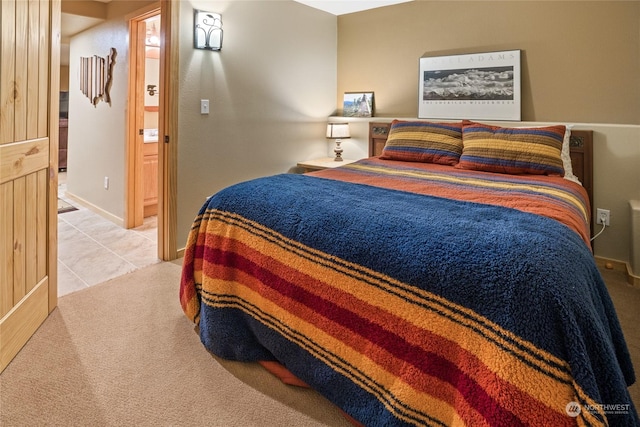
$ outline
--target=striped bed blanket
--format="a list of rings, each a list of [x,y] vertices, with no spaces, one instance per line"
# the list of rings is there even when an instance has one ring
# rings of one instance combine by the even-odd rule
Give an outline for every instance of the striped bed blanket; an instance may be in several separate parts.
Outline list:
[[[459,170],[451,167],[386,161],[373,158],[335,169],[305,175],[285,174],[248,181],[223,190],[210,198],[197,214],[186,245],[179,299],[188,318],[197,323],[204,347],[220,357],[241,361],[275,361],[366,426],[419,425],[549,425],[639,425],[627,388],[636,378],[614,308],[589,248],[586,195],[579,185],[557,178],[507,176]]]

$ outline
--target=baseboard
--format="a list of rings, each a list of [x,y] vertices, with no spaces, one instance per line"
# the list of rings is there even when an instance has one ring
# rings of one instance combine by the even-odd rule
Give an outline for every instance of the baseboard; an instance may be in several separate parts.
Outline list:
[[[118,217],[107,211],[73,194],[66,191],[64,197],[69,199],[74,202],[92,211],[97,214],[121,227],[125,228],[123,219]]]
[[[182,249],[178,249],[177,254],[177,258],[183,258],[185,253],[185,248],[180,248]]]
[[[595,256],[596,263],[600,269],[601,268],[608,269],[622,272],[626,275],[627,281],[632,286],[640,288],[640,277],[635,275],[634,275],[629,263],[622,261],[609,259],[599,256]]]

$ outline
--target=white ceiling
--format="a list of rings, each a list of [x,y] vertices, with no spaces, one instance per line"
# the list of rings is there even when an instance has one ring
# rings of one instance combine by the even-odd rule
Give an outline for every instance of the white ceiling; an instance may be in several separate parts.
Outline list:
[[[341,15],[390,5],[412,1],[414,0],[294,0],[300,3],[316,8],[335,15]]]

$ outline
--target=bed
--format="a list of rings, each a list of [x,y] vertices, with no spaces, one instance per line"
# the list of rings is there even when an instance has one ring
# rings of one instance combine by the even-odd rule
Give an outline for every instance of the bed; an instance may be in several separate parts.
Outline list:
[[[627,389],[636,379],[617,316],[591,253],[592,132],[567,130],[564,126],[512,128],[467,122],[396,121],[370,124],[370,157],[342,167],[305,174],[284,174],[247,181],[227,188],[209,198],[195,218],[187,240],[180,287],[180,302],[185,313],[197,326],[204,348],[221,358],[260,363],[290,384],[309,385],[339,407],[354,424],[370,426],[439,425],[639,425],[638,416]]]

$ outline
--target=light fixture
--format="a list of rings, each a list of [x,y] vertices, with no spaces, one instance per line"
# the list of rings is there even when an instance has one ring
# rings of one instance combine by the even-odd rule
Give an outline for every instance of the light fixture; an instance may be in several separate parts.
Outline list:
[[[152,21],[150,26],[147,26],[145,42],[145,46],[150,47],[160,47],[160,40],[158,31],[156,25],[156,21]]]
[[[150,47],[159,47],[159,43],[160,43],[159,37],[154,35],[151,35],[147,37],[145,41],[145,46]]]
[[[328,123],[327,127],[326,138],[331,139],[336,139],[336,147],[334,150],[335,156],[334,161],[342,161],[342,154],[343,150],[341,147],[341,139],[350,138],[349,125],[348,123]]]
[[[223,34],[221,16],[220,14],[194,9],[194,48],[215,51],[220,51],[222,47]]]

